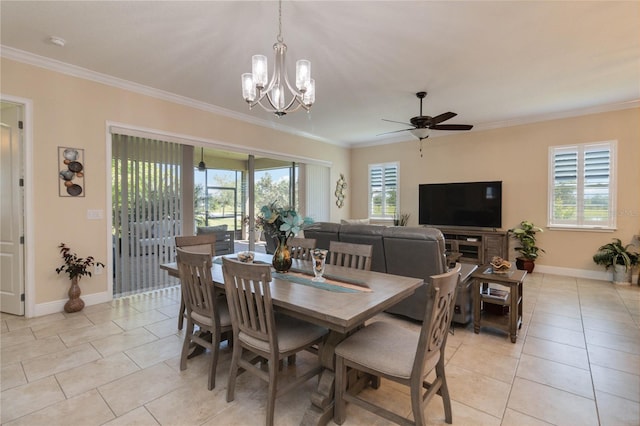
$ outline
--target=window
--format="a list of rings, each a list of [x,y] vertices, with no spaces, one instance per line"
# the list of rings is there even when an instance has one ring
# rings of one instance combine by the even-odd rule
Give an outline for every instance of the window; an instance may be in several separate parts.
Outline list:
[[[614,229],[616,225],[615,210],[615,173],[616,141],[550,147],[549,201],[549,227],[557,227],[587,229]]]
[[[385,164],[369,165],[369,217],[377,219],[388,219],[392,220],[397,216],[399,202],[398,197],[398,183],[399,167],[398,163],[389,163]]]

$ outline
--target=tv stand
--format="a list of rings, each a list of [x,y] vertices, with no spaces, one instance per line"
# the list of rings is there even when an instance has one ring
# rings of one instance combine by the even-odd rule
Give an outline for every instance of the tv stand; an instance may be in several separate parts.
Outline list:
[[[488,264],[491,260],[493,256],[497,256],[508,259],[508,236],[506,231],[478,230],[443,227],[437,227],[444,234],[446,249],[448,253],[461,253],[460,262],[471,263],[479,265]]]

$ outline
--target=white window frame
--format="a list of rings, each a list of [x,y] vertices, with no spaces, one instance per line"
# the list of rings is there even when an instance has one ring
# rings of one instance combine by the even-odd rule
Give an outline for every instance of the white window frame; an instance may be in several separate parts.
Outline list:
[[[376,220],[394,220],[399,213],[400,201],[400,169],[399,162],[370,164],[368,168],[368,218]],[[372,181],[372,174],[374,170],[380,170],[383,176],[381,193],[386,193],[386,183],[384,177],[387,169],[391,169],[391,168],[395,169],[396,177],[395,186],[396,184],[396,194],[395,213],[394,215],[384,214],[387,209],[385,199],[383,196],[382,205],[382,214],[376,215],[373,214],[372,197],[373,190]]]
[[[554,229],[591,230],[616,230],[616,212],[617,140],[598,142],[558,146],[550,146],[549,151],[548,201],[548,214],[547,227]],[[591,152],[609,150],[608,177],[608,221],[590,221],[585,216],[585,191],[586,187],[585,182],[585,168],[589,166],[584,154]],[[564,219],[554,219],[555,195],[556,184],[555,186],[556,168],[556,157],[561,154],[574,154],[576,158],[576,207],[577,211],[576,218]]]

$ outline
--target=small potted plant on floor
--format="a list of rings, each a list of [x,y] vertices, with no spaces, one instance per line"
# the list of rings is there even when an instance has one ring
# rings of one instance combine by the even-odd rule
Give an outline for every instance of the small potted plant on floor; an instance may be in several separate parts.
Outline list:
[[[629,284],[631,281],[631,273],[634,266],[638,264],[640,256],[633,248],[631,244],[624,246],[619,238],[614,238],[612,242],[599,247],[597,253],[593,255],[593,260],[596,264],[604,266],[607,270],[613,266],[613,282],[617,284]]]
[[[58,247],[64,262],[60,267],[56,268],[57,274],[66,273],[69,277],[71,281],[71,286],[68,293],[69,299],[64,307],[66,313],[77,312],[83,309],[84,305],[84,301],[80,297],[81,291],[78,282],[82,276],[92,276],[90,268],[96,266],[105,267],[103,263],[95,261],[94,256],[89,256],[85,258],[78,257],[76,253],[72,253],[70,249],[65,243],[61,243]]]
[[[509,229],[510,235],[519,242],[519,246],[514,249],[520,253],[520,256],[516,258],[516,267],[521,270],[525,270],[529,273],[533,272],[535,265],[535,261],[538,257],[540,252],[546,252],[536,245],[536,232],[543,232],[542,228],[535,226],[532,222],[524,220],[520,223],[520,227]]]

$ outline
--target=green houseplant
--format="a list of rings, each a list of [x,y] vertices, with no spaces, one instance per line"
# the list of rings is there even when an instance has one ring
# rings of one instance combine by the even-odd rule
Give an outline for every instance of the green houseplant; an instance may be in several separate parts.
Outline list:
[[[593,261],[599,265],[605,266],[605,270],[613,266],[613,283],[631,283],[631,273],[634,266],[639,264],[640,254],[633,250],[633,245],[623,245],[620,239],[614,238],[612,242],[599,247],[597,252],[593,256]]]
[[[96,261],[92,255],[85,258],[81,258],[75,253],[71,252],[71,250],[65,243],[61,243],[58,247],[61,255],[64,261],[62,265],[55,269],[58,274],[63,273],[67,274],[72,283],[68,293],[69,299],[64,307],[65,312],[77,312],[83,309],[84,305],[84,301],[80,297],[81,291],[78,282],[82,276],[92,276],[90,268],[96,266],[104,267],[105,265],[101,262]]]
[[[545,252],[543,249],[537,246],[536,233],[539,232],[543,232],[542,228],[536,226],[530,221],[525,220],[520,223],[518,228],[509,229],[510,236],[519,242],[519,246],[514,249],[520,253],[520,256],[516,258],[516,266],[518,269],[525,270],[529,273],[533,272],[535,265],[535,261],[541,252]]]

